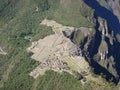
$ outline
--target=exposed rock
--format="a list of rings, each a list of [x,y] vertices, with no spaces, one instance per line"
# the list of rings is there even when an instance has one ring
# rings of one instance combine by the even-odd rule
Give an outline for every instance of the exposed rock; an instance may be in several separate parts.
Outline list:
[[[71,37],[74,32],[74,30],[66,30],[64,31],[63,32],[64,36],[68,37],[66,38],[71,38]]]
[[[32,42],[32,37],[30,36],[26,36],[23,38],[29,41]]]
[[[92,28],[82,27],[79,28],[84,35],[85,37],[91,34],[92,30]]]
[[[7,54],[0,46],[0,55],[6,55]]]
[[[105,60],[108,53],[108,48],[107,43],[103,40],[102,39],[101,46],[100,44],[98,51],[99,49],[99,54],[101,58],[101,60]]]
[[[98,21],[100,25],[99,26],[99,30],[100,30],[102,34],[102,38],[103,40],[105,36],[108,36],[108,30],[107,21],[103,19],[99,18]]]
[[[39,10],[39,8],[37,6],[35,10],[37,13]]]

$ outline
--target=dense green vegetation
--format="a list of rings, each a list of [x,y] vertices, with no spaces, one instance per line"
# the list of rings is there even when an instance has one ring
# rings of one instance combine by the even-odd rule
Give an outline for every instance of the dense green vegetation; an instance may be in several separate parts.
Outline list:
[[[103,82],[105,83],[99,84],[98,83],[93,81],[89,82],[85,83],[87,84],[82,85],[79,79],[78,81],[78,78],[76,78],[73,76],[67,73],[58,73],[51,71],[47,71],[45,75],[43,76],[42,77],[40,80],[39,84],[37,88],[37,90],[117,90],[113,84],[110,84],[105,81]]]
[[[76,0],[75,2],[71,0],[0,0],[0,45],[8,54],[5,56],[0,56],[0,90],[30,90],[34,81],[34,79],[28,75],[30,71],[34,69],[39,63],[34,61],[30,58],[30,54],[26,52],[26,48],[31,44],[31,41],[25,39],[25,36],[28,36],[32,38],[32,41],[37,40],[41,38],[43,38],[47,35],[52,34],[53,32],[50,27],[41,26],[40,23],[45,17],[56,20],[56,21],[61,23],[65,25],[70,25],[79,27],[82,26],[93,27],[93,24],[89,22],[86,18],[86,14],[85,16],[81,14],[82,12],[80,9],[80,5],[83,4],[81,0]],[[40,80],[40,84],[37,89],[40,90],[68,90],[81,90],[79,89],[86,90],[91,90],[87,87],[89,87],[89,85],[85,87],[81,86],[81,85],[80,81],[75,78],[67,73],[61,74],[56,73],[52,71],[48,71]],[[91,10],[85,5],[84,8],[85,8],[85,12],[84,13]],[[92,10],[90,16],[87,13],[87,17],[92,17],[93,12]]]
[[[0,77],[1,81],[0,82],[0,86],[3,86],[0,90],[30,90],[31,87],[33,82],[34,82],[34,79],[28,75],[30,71],[34,69],[38,64],[38,62],[36,62],[30,58],[30,56],[26,51],[26,49],[31,42],[30,41],[25,39],[25,36],[29,36],[32,37],[32,40],[37,40],[41,38],[44,38],[45,36],[53,33],[51,29],[52,28],[44,27],[46,26],[41,26],[39,25],[40,23],[44,18],[45,11],[42,11],[43,9],[46,10],[46,6],[42,6],[40,11],[36,12],[35,10],[39,0],[38,1],[36,0],[34,2],[31,0],[25,1],[27,0],[5,0],[7,1],[1,0],[2,3],[0,3],[1,4],[0,11],[0,46],[6,48],[6,51],[9,53],[5,56],[0,56]],[[41,0],[41,4],[43,1],[45,0]]]
[[[81,89],[82,90],[83,87],[82,86],[80,82],[81,81],[79,81],[72,76],[66,73],[62,74],[58,74],[58,73],[51,71],[50,71],[46,72],[46,73],[42,78],[40,81],[39,85],[38,86],[38,90],[76,90]]]
[[[52,0],[56,2],[56,4],[50,3],[51,5],[50,12],[53,12],[49,14],[48,13],[48,18],[56,20],[56,21],[65,25],[69,25],[77,27],[83,26],[88,27],[93,27],[93,23],[89,21],[87,17],[89,17],[91,19],[93,16],[93,9],[92,11],[89,7],[88,9],[88,6],[84,4],[82,0],[75,0],[77,1],[69,0]],[[82,15],[85,13],[87,12],[87,13],[86,15]],[[52,10],[56,9],[55,12]],[[88,13],[89,11],[89,15]]]
[[[14,65],[14,67],[9,75],[9,77],[7,81],[7,83],[5,80],[4,87],[0,89],[1,90],[30,90],[32,84],[34,80],[32,77],[28,76],[28,73],[39,64],[33,60],[30,59],[30,55],[25,52],[24,52],[20,50],[21,51],[14,56],[13,57],[13,58],[12,57],[9,59],[13,59],[12,62],[12,65]]]
[[[78,45],[80,44],[80,43],[84,38],[84,34],[79,30],[74,33],[74,37],[73,37],[72,41]]]

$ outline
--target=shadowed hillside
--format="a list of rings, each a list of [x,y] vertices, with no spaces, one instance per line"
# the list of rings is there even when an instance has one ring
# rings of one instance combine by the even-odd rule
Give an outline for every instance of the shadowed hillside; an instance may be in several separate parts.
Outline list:
[[[78,44],[82,44],[82,48],[89,47],[89,45],[94,37],[96,32],[95,28],[96,22],[96,17],[99,16],[107,20],[110,30],[117,30],[114,32],[119,32],[119,25],[117,17],[112,14],[111,12],[104,8],[100,6],[98,2],[93,0],[85,0],[85,4],[83,0],[0,0],[0,46],[1,50],[5,52],[5,55],[0,54],[0,90],[69,90],[117,90],[118,88],[111,81],[115,80],[115,77],[105,68],[98,65],[98,66],[99,67],[94,70],[99,74],[102,72],[97,69],[99,69],[108,74],[107,80],[108,80],[109,77],[113,77],[114,80],[108,81],[105,80],[102,76],[103,75],[99,76],[93,73],[92,69],[90,73],[90,74],[93,78],[88,77],[89,81],[86,81],[87,79],[80,73],[78,73],[73,70],[73,71],[75,75],[71,75],[65,72],[61,73],[59,73],[52,71],[47,71],[43,76],[39,76],[36,80],[28,74],[37,67],[40,63],[32,59],[31,57],[34,53],[29,53],[25,50],[32,45],[31,44],[40,39],[42,39],[49,35],[54,34],[51,27],[49,27],[39,24],[46,18],[52,20],[54,20],[62,25],[67,26],[73,27],[75,32],[70,32],[73,33],[67,32],[63,32],[66,34],[66,38],[69,38],[72,41],[78,43],[75,45],[81,46]],[[97,67],[97,63],[93,61],[92,66],[93,66]],[[103,13],[99,13],[99,9],[100,11],[102,10],[107,13]],[[81,55],[83,58],[82,53],[85,50],[81,51]],[[94,9],[95,11],[95,18],[94,15]],[[112,26],[110,26],[114,23],[116,23]],[[97,51],[96,49],[95,53],[96,55]],[[71,64],[68,59],[67,61]],[[48,44],[51,43],[50,40]],[[83,83],[80,81],[83,80]],[[53,54],[54,58],[57,58],[54,56]],[[78,32],[75,31],[78,30]],[[84,42],[84,44],[81,43]],[[85,32],[83,31],[86,30]],[[95,45],[94,43],[93,46]],[[81,50],[76,50],[79,51]],[[68,33],[68,37],[67,36]],[[84,83],[85,80],[85,84]]]
[[[109,10],[99,4],[100,3],[96,1],[98,0],[84,0],[85,3],[90,7],[96,11],[94,11],[95,13],[95,17],[101,17],[107,20],[109,31],[113,31],[117,33],[119,33],[120,31],[120,24],[118,19],[117,16],[116,16]]]

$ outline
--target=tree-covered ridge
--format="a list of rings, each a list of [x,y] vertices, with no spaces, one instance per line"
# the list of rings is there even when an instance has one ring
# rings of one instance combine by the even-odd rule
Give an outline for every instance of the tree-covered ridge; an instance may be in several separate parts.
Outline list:
[[[60,23],[66,25],[79,27],[82,26],[89,27],[93,27],[94,25],[91,21],[93,15],[93,11],[84,4],[82,0],[75,0],[77,1],[71,0],[0,0],[0,47],[5,48],[3,49],[7,52],[7,56],[1,56],[0,54],[0,90],[31,90],[34,85],[35,80],[27,74],[38,65],[38,62],[36,62],[30,58],[30,57],[32,53],[27,54],[26,49],[31,43],[31,41],[37,40],[53,33],[51,29],[51,28],[45,26],[41,26],[40,23],[45,17],[55,20]],[[46,90],[44,86],[45,84],[48,90],[49,90],[49,84],[53,90],[57,90],[56,89],[60,90],[59,87],[55,87],[61,85],[62,90],[67,90],[67,88],[78,90],[82,88],[83,90],[88,90],[90,86],[92,89],[96,89],[93,87],[94,83],[89,82],[91,83],[86,84],[86,88],[84,89],[79,80],[75,79],[74,77],[70,75],[65,73],[61,75],[52,71],[47,71],[49,72],[46,72],[45,76],[41,77],[39,83],[37,87],[38,90],[42,90],[40,89]],[[108,83],[108,88],[104,86],[103,85],[103,90],[113,90],[112,87],[114,88],[114,84],[110,86]],[[25,38],[26,36],[31,38],[31,40]],[[97,88],[101,85],[96,85]],[[88,13],[88,12],[90,12],[90,17]],[[59,83],[57,81],[61,80]],[[72,84],[74,86],[71,88]],[[65,84],[66,86],[63,85]]]

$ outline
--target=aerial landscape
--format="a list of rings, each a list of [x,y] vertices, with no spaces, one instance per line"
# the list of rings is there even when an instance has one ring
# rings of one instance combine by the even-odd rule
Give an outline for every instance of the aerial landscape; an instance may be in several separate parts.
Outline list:
[[[120,0],[0,0],[0,90],[120,90]]]

